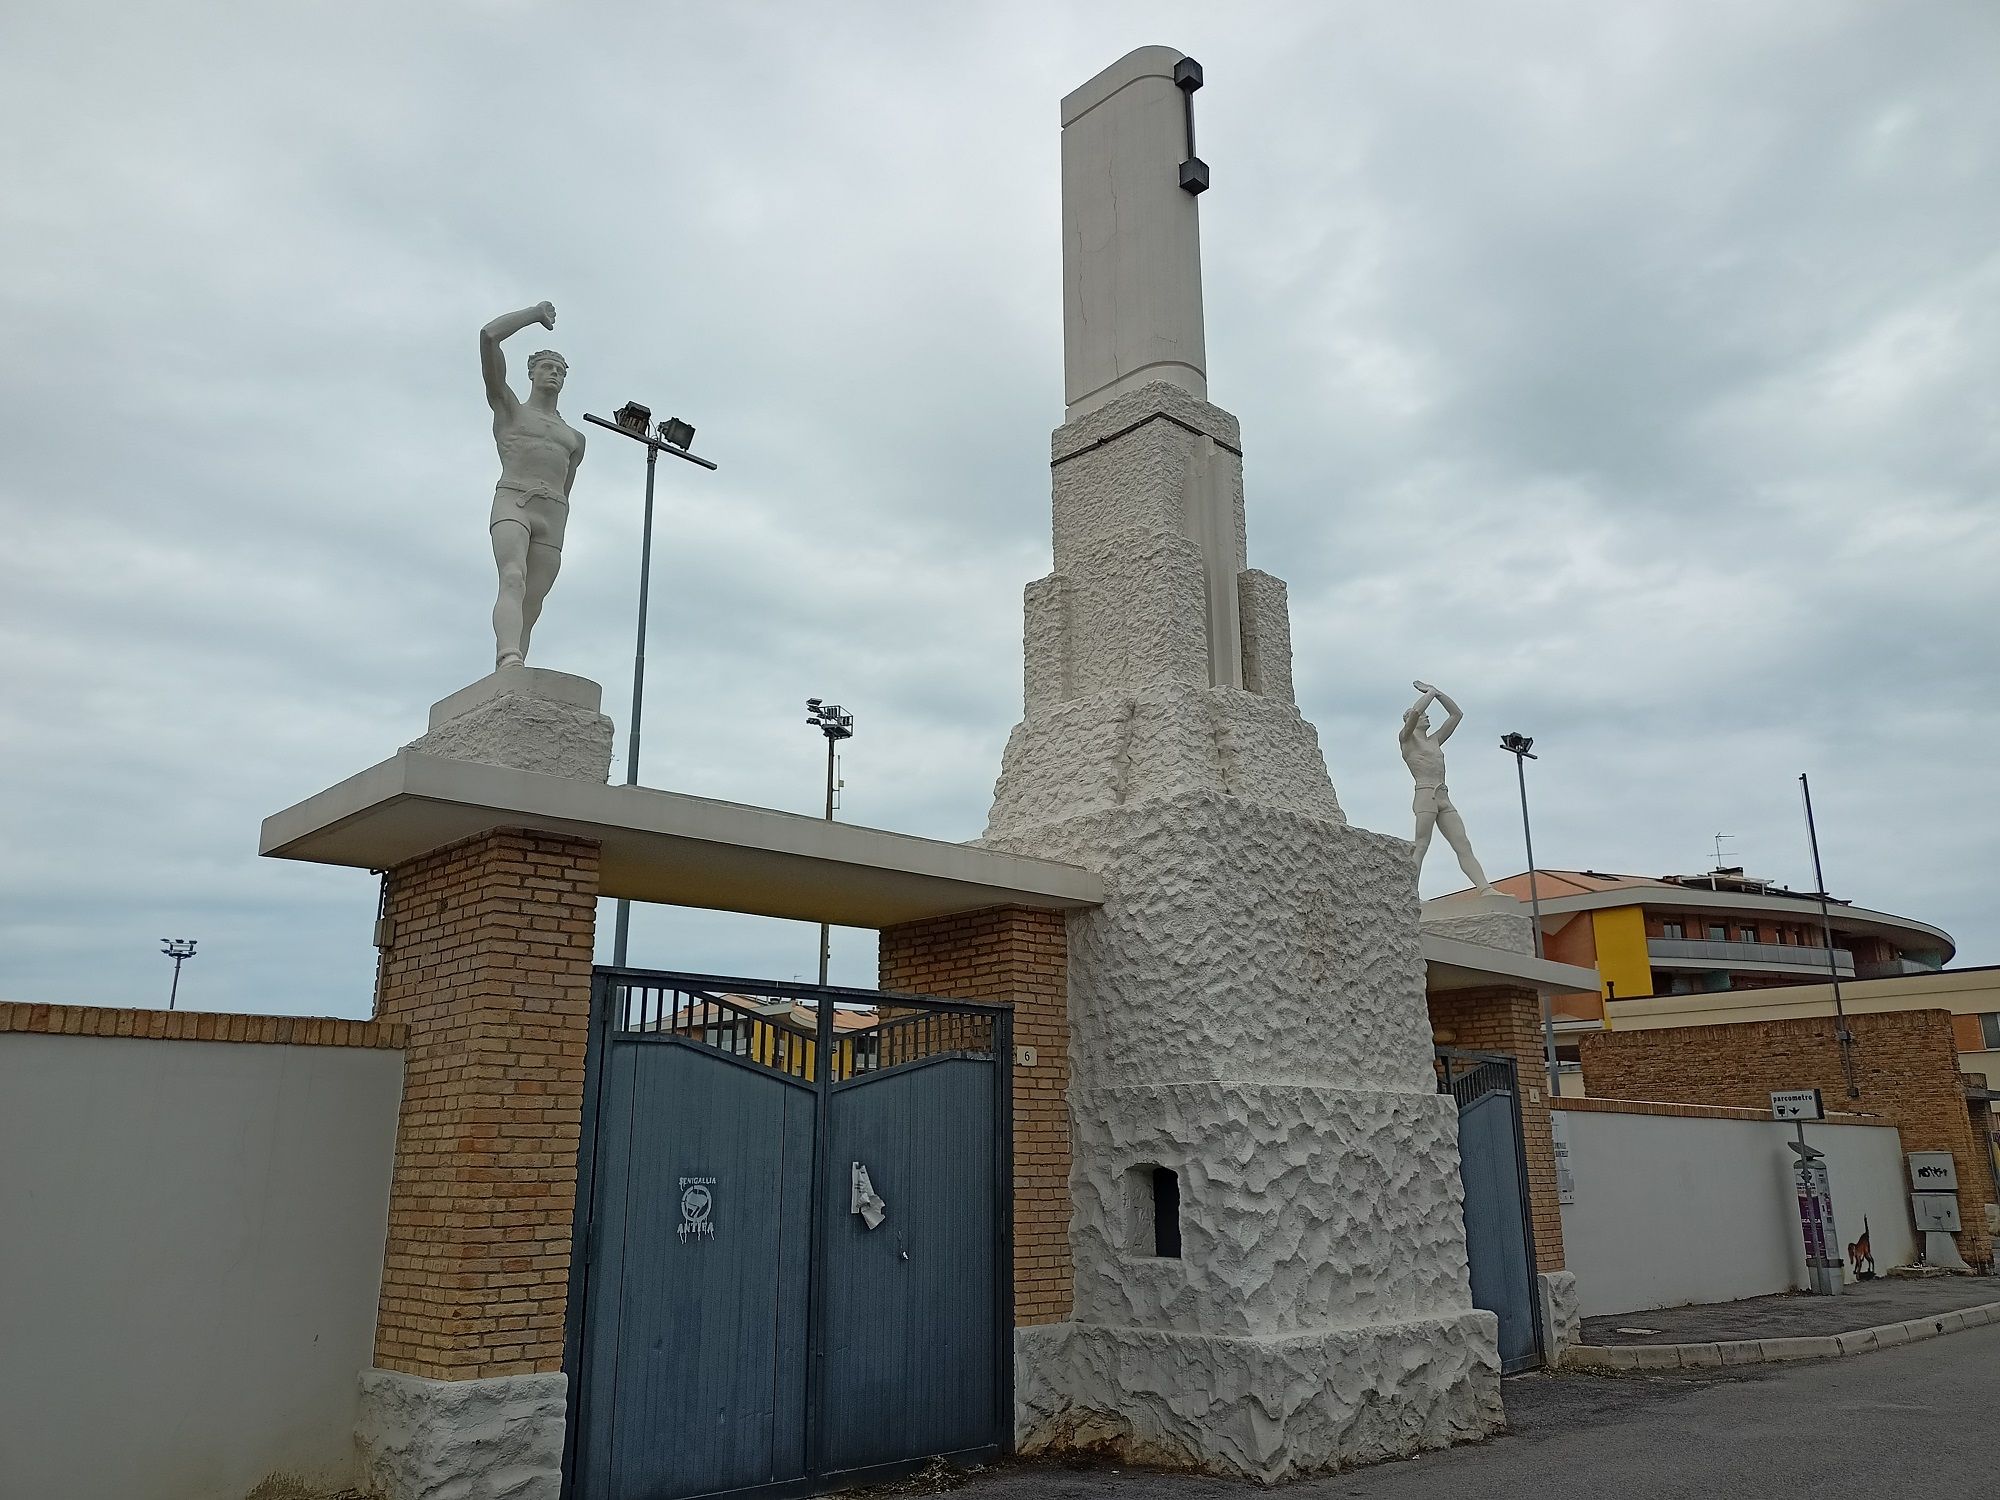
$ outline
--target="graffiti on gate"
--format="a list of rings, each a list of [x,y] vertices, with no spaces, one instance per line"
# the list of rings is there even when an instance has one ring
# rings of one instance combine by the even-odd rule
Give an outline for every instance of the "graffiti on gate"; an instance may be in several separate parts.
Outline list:
[[[678,1237],[683,1243],[714,1238],[713,1210],[715,1177],[679,1177],[681,1222],[677,1229]]]

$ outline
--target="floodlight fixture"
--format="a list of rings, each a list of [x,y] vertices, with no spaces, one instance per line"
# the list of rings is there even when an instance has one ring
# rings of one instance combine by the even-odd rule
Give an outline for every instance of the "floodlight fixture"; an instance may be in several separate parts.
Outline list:
[[[696,431],[692,425],[677,417],[673,417],[660,422],[657,432],[658,439],[671,447],[685,451],[691,446]]]
[[[841,705],[826,703],[818,698],[809,698],[807,702],[808,714],[806,722],[814,727],[819,728],[830,741],[851,738],[854,732],[854,716],[843,709]]]
[[[628,402],[614,412],[613,418],[619,429],[643,438],[652,425],[651,409],[638,402]]]
[[[194,956],[198,940],[182,938],[161,938],[161,952],[173,961],[174,967],[172,984],[170,990],[169,1010],[174,1010],[177,999],[178,982],[182,963]]]
[[[1512,732],[1502,736],[1499,746],[1510,753],[1528,758],[1539,758],[1532,753],[1533,738]]]

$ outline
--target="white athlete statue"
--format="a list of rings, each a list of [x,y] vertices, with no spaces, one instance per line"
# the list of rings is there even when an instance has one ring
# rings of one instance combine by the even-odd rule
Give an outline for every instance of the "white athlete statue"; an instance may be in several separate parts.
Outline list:
[[[534,323],[553,330],[556,312],[546,300],[533,307],[496,317],[479,332],[480,359],[502,470],[495,492],[488,529],[500,581],[493,616],[497,669],[524,664],[532,631],[559,570],[571,488],[585,449],[585,438],[563,420],[555,406],[566,377],[567,361],[553,350],[539,350],[527,358],[529,396],[521,402],[509,387],[500,342]]]
[[[1422,680],[1412,684],[1422,694],[1403,717],[1399,739],[1402,753],[1415,781],[1414,811],[1416,818],[1415,842],[1419,874],[1435,828],[1440,831],[1456,854],[1463,873],[1482,894],[1493,890],[1474,854],[1461,817],[1451,801],[1445,782],[1445,761],[1442,746],[1462,721],[1462,712],[1451,698]],[[1433,700],[1442,705],[1447,715],[1444,725],[1433,735],[1427,711]]]

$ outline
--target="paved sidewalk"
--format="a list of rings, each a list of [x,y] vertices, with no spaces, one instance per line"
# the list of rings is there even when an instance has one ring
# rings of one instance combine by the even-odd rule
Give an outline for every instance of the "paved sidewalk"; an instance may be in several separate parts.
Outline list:
[[[1881,1500],[1888,1495],[1963,1500],[1992,1493],[1992,1372],[2000,1366],[2000,1325],[1987,1328],[1847,1360],[1704,1372],[1641,1372],[1615,1379],[1577,1375],[1527,1375],[1504,1382],[1513,1436],[1269,1490],[1214,1478],[1110,1467],[1012,1461],[981,1473],[957,1493],[957,1500],[1249,1500],[1275,1495],[1297,1500],[1543,1500],[1553,1495],[1646,1500],[1793,1500]]]
[[[2000,1301],[2000,1278],[1975,1276],[1884,1278],[1848,1286],[1839,1296],[1823,1297],[1797,1293],[1583,1319],[1583,1343],[1593,1346],[1685,1344],[1835,1335]],[[1643,1333],[1624,1333],[1621,1329],[1650,1330]]]

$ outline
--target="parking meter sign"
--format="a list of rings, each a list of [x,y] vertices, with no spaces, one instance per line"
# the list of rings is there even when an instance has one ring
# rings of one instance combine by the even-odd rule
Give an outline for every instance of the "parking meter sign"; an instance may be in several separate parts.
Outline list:
[[[1773,1117],[1781,1121],[1818,1121],[1824,1118],[1823,1102],[1820,1090],[1816,1089],[1773,1091],[1770,1095]]]

